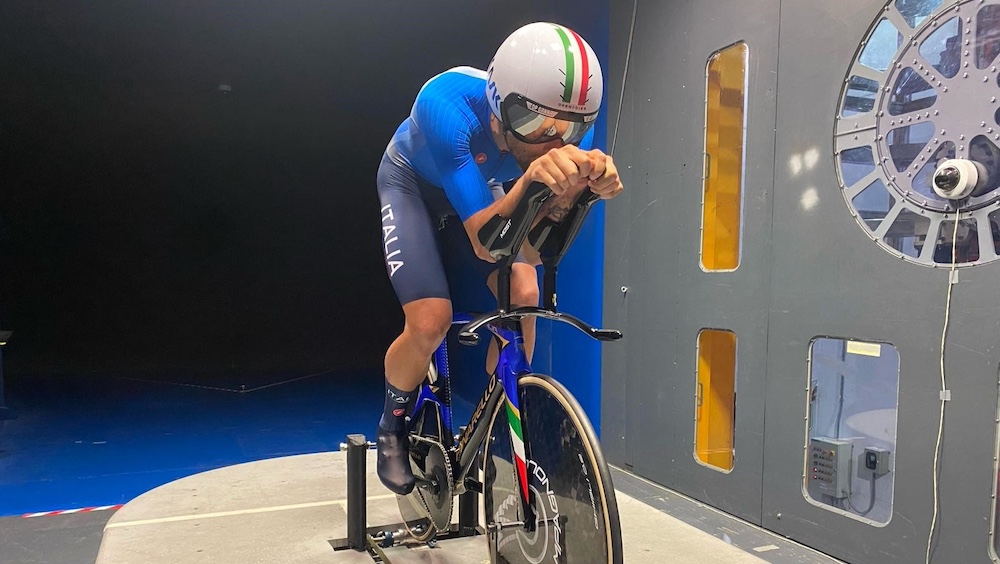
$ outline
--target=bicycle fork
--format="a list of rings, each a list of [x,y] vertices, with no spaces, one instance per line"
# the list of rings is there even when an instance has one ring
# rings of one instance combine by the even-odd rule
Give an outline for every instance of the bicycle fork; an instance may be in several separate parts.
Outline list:
[[[528,525],[524,522],[515,522],[500,523],[493,523],[487,524],[486,530],[490,553],[491,563],[496,563],[499,556],[499,538],[502,531],[514,529],[523,529]],[[549,518],[539,523],[543,526],[549,527],[553,526],[564,531],[567,520],[566,516],[560,515],[557,517]],[[560,534],[554,560],[558,562],[558,555],[566,554],[565,536]],[[532,519],[532,524],[539,525]]]
[[[529,441],[525,432],[526,423],[519,396],[518,380],[521,375],[530,372],[530,366],[525,355],[523,337],[521,333],[519,320],[513,320],[507,323],[490,326],[501,346],[497,368],[504,391],[503,406],[507,416],[508,427],[512,450],[512,461],[521,507],[522,526],[529,532],[534,532],[537,525],[534,507],[535,495],[530,486],[529,462],[531,458]]]

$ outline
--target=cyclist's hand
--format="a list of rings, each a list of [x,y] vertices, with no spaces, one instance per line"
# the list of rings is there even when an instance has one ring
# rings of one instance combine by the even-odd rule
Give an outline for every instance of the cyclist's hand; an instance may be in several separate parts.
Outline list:
[[[610,199],[620,194],[623,190],[623,186],[618,175],[617,170],[612,157],[597,149],[594,149],[586,153],[591,160],[592,164],[589,174],[589,185],[592,192],[603,199]]]
[[[525,173],[528,180],[534,182],[541,182],[547,185],[557,197],[571,190],[581,190],[583,186],[591,182],[595,160],[592,156],[573,145],[567,145],[549,151],[536,159],[531,163]]]

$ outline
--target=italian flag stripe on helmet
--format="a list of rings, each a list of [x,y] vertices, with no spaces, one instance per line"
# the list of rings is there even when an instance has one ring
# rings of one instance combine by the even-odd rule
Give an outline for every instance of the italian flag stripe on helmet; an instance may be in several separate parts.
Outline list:
[[[576,66],[570,36],[572,34],[572,42],[576,44],[576,51],[579,55],[581,63],[581,78],[577,104],[581,106],[586,104],[590,78],[588,53],[581,37],[573,31],[559,26],[554,26],[562,41],[566,59],[566,81],[564,85],[565,90],[562,98],[565,103],[569,104],[573,103],[573,94],[575,83]]]

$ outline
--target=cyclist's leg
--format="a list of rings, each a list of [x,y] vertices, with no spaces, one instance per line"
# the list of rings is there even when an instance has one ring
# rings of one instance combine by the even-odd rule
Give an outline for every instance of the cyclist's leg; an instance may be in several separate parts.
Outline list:
[[[438,235],[445,262],[450,266],[447,270],[450,276],[463,268],[473,267],[487,286],[495,299],[497,290],[497,267],[495,263],[491,263],[478,258],[473,250],[467,234],[458,217],[452,210]],[[511,307],[537,306],[539,302],[539,294],[537,270],[520,255],[512,266],[511,287]],[[532,355],[535,338],[535,323],[533,318],[522,320],[522,325],[527,355],[530,361]],[[488,350],[486,368],[488,373],[492,373],[498,356],[495,341],[491,338]],[[459,287],[460,280],[453,280],[451,286],[460,296],[465,289]],[[444,215],[448,212],[448,204],[433,203]]]
[[[511,281],[511,304],[512,308],[528,306],[538,306],[539,300],[539,292],[537,271],[535,267],[525,262],[519,262],[512,264]],[[524,339],[525,353],[530,363],[533,356],[533,350],[535,342],[535,317],[528,317],[522,320],[522,332]],[[495,368],[498,356],[498,350],[495,340],[491,339],[487,355],[487,367],[490,372]],[[488,278],[488,284],[495,297],[497,291],[497,272],[493,271]]]
[[[378,453],[378,474],[384,485],[396,493],[405,494],[412,490],[415,481],[409,464],[405,417],[428,366],[432,354],[446,334],[452,319],[450,296],[435,237],[436,227],[423,201],[417,177],[408,167],[388,156],[383,157],[377,180],[381,209],[384,255],[391,282],[404,311],[405,323],[403,331],[390,346],[385,356],[386,400],[377,435]]]

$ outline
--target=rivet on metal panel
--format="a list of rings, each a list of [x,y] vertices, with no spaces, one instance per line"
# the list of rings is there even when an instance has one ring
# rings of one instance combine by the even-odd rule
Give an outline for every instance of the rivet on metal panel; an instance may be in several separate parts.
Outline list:
[[[968,77],[968,73],[966,72],[964,73],[963,74],[963,78],[967,78]]]
[[[946,88],[945,86],[943,89],[943,92],[947,92],[948,90],[947,86]]]

